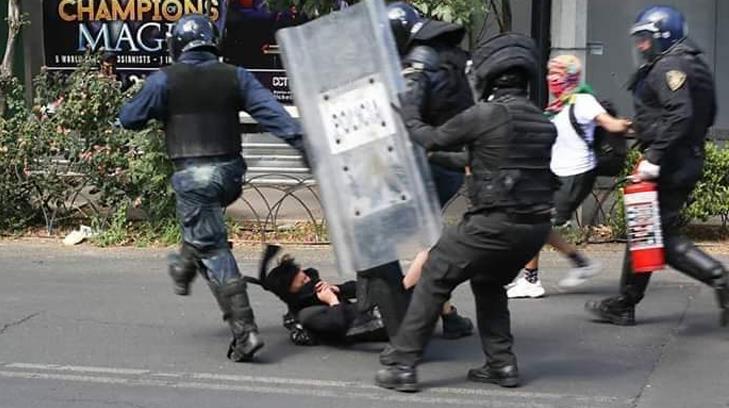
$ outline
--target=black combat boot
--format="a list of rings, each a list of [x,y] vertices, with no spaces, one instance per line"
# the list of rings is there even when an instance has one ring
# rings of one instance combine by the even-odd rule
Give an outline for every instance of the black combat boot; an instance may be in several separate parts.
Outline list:
[[[720,326],[726,326],[729,322],[729,273],[723,264],[697,247],[690,241],[684,237],[680,236],[666,243],[670,245],[670,264],[676,269],[696,279],[713,287],[716,292],[718,303],[720,310]]]
[[[233,339],[230,345],[227,355],[230,360],[237,362],[247,362],[252,360],[254,354],[264,346],[263,342],[259,337],[252,310],[249,301],[246,289],[246,283],[241,279],[236,279],[228,282],[220,288],[221,297],[225,300],[222,302],[229,306],[230,316],[227,321],[233,334]]]
[[[418,386],[416,369],[412,366],[400,365],[393,365],[380,370],[376,373],[375,381],[376,385],[387,389],[391,389],[402,392],[416,392],[419,390]]]
[[[470,336],[473,332],[474,327],[472,322],[469,318],[461,316],[457,313],[457,309],[451,305],[451,313],[443,314],[441,316],[443,327],[443,333],[442,335],[444,339],[456,339],[467,336]]]
[[[601,301],[589,301],[584,305],[587,310],[600,319],[616,325],[625,326],[632,326],[636,324],[635,319],[635,304],[631,302],[624,296],[619,296],[608,298]]]
[[[229,298],[222,296],[221,287],[216,283],[212,281],[208,281],[208,284],[214,297],[216,300],[222,313],[222,319],[227,322],[231,315],[231,308]]]
[[[520,380],[517,367],[514,365],[510,365],[498,368],[491,367],[487,364],[480,368],[469,369],[467,377],[469,381],[497,384],[503,387],[516,387],[520,385]]]
[[[358,312],[345,335],[345,339],[352,342],[365,341],[387,341],[387,335],[384,322],[378,308],[376,307],[366,312]]]
[[[297,320],[293,313],[289,311],[282,318],[284,327],[288,330],[291,341],[296,345],[301,346],[313,346],[319,344],[317,339],[310,330],[305,329],[301,323]]]
[[[717,295],[717,298],[720,309],[720,325],[725,328],[729,323],[729,273],[727,270],[723,270],[722,273],[723,277],[715,281],[713,285]]]
[[[173,282],[173,290],[175,294],[182,296],[187,296],[190,292],[190,285],[197,275],[198,269],[195,260],[187,255],[183,246],[181,253],[173,253],[168,255],[168,270]]]

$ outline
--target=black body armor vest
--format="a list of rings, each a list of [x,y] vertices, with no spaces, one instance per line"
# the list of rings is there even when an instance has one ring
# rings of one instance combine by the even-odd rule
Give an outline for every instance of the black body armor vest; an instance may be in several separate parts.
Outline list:
[[[169,117],[166,123],[166,145],[170,159],[194,158],[241,154],[241,147],[239,113],[240,109],[239,85],[235,67],[222,63],[217,62],[203,66],[178,63],[163,69],[167,76],[168,84]]]

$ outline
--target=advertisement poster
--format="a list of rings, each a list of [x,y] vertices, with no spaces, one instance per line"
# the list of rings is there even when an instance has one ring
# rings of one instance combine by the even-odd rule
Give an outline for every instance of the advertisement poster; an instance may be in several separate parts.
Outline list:
[[[52,70],[73,70],[87,50],[113,52],[117,57],[117,71],[121,80],[128,81],[145,76],[171,62],[166,50],[165,37],[180,17],[188,13],[205,13],[206,0],[43,0],[43,8],[45,65]],[[221,10],[219,0],[211,0],[209,16],[218,24],[221,20]]]
[[[279,49],[275,41],[275,33],[278,29],[303,24],[307,20],[294,4],[284,11],[272,12],[267,8],[264,0],[234,0],[228,6],[226,22],[226,30],[223,45],[224,60],[231,64],[245,67],[254,74],[261,83],[272,92],[279,101],[286,104],[293,104],[293,99],[288,86],[288,79],[281,60]]]
[[[271,11],[264,0],[43,0],[43,8],[45,65],[52,70],[73,70],[87,50],[113,52],[117,58],[117,74],[123,82],[133,82],[171,63],[166,47],[165,37],[180,17],[189,13],[206,13],[205,5],[210,4],[209,14],[222,33],[221,53],[225,62],[249,69],[258,79],[281,103],[294,104],[274,34],[278,29],[305,23],[307,19],[294,4],[281,11]],[[346,7],[346,1],[342,1],[340,7]]]

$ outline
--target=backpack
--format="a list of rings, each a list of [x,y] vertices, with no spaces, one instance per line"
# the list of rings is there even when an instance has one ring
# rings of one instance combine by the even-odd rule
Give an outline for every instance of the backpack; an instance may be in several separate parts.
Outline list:
[[[612,133],[600,126],[596,124],[592,143],[588,142],[587,138],[582,127],[578,122],[574,112],[575,107],[574,103],[569,106],[569,119],[571,124],[575,131],[591,150],[595,151],[597,176],[615,177],[619,175],[624,168],[628,152],[627,141],[624,134],[620,133]],[[617,116],[617,111],[614,105],[609,101],[597,99],[598,101],[605,109],[607,113],[613,116]]]

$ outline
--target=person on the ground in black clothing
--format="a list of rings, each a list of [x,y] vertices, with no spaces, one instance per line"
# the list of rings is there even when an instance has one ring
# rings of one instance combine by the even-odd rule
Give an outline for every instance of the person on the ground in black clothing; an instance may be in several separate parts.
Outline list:
[[[452,168],[465,169],[470,208],[456,227],[446,228],[437,244],[431,249],[404,319],[397,334],[391,338],[391,344],[380,354],[380,362],[388,367],[378,372],[375,378],[376,385],[400,391],[418,391],[416,368],[421,359],[443,305],[457,285],[469,280],[475,297],[478,327],[486,362],[485,366],[468,371],[468,380],[494,383],[508,387],[518,386],[519,382],[516,358],[512,350],[513,341],[505,285],[514,279],[520,269],[543,245],[551,228],[550,217],[557,180],[549,168],[552,144],[556,138],[556,128],[528,98],[528,84],[540,72],[535,41],[520,34],[506,33],[480,43],[475,51],[473,67],[479,102],[437,128],[423,122],[414,94],[424,90],[415,86],[403,95],[402,115],[412,140],[432,152],[465,145],[466,152],[451,158]]]
[[[652,6],[641,12],[631,30],[634,43],[644,62],[635,75],[630,88],[633,93],[635,109],[634,127],[644,152],[633,179],[640,180],[656,180],[658,188],[658,198],[666,261],[673,268],[715,289],[721,311],[720,322],[722,326],[729,324],[729,274],[724,265],[701,250],[679,232],[681,211],[701,176],[705,157],[704,146],[708,129],[713,125],[717,110],[715,84],[710,68],[701,56],[702,52],[687,37],[685,19],[678,10],[667,6]],[[652,273],[633,273],[629,249],[626,248],[620,286],[620,295],[600,301],[589,301],[585,307],[600,319],[619,325],[635,325],[635,306],[643,299]]]
[[[387,338],[382,320],[370,311],[359,311],[355,301],[357,297],[355,281],[349,281],[339,284],[332,284],[320,278],[317,270],[313,268],[303,268],[295,262],[294,258],[287,254],[282,256],[277,266],[266,273],[263,267],[259,282],[263,288],[273,293],[285,303],[288,309],[284,319],[284,325],[290,332],[291,340],[298,345],[314,345],[320,342],[350,342],[367,339],[383,341]]]
[[[376,307],[370,310],[360,311],[355,303],[357,298],[357,286],[355,281],[348,281],[338,284],[333,284],[320,278],[319,272],[313,268],[303,268],[288,254],[282,256],[277,266],[266,272],[268,263],[278,251],[278,246],[270,245],[266,248],[258,279],[247,278],[248,281],[261,285],[265,289],[273,293],[287,305],[287,312],[284,316],[284,325],[290,332],[291,340],[298,345],[312,345],[323,342],[387,341],[387,335],[379,311]],[[440,316],[444,319],[449,315],[444,313]]]

